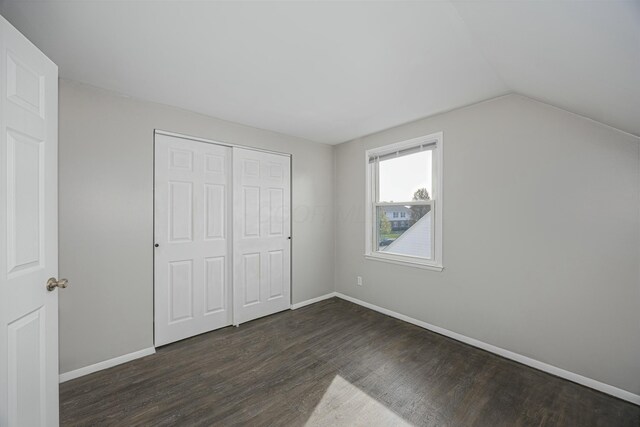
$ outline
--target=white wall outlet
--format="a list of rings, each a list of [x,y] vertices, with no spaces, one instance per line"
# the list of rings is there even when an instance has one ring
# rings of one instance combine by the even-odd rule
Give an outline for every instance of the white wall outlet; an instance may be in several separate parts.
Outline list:
[[[357,284],[358,286],[362,286],[363,285],[362,278],[361,276],[357,276]]]

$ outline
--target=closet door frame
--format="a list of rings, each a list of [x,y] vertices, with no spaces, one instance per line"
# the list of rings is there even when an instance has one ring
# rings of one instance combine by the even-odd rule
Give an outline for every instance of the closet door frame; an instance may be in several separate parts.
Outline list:
[[[293,300],[293,191],[293,155],[289,153],[285,153],[276,151],[257,148],[249,146],[218,141],[158,129],[154,129],[154,142],[157,135],[161,135],[193,141],[222,146],[232,148],[231,153],[231,164],[233,165],[233,147],[289,157],[290,161],[289,195],[290,199],[289,214],[290,240],[289,265],[289,278],[290,294],[289,309]],[[233,240],[234,236],[233,223],[233,203],[231,203],[228,210],[229,216],[229,220],[227,224],[229,244],[229,251],[231,262],[231,268],[229,276],[230,283],[232,304],[231,304],[233,324],[236,328],[240,324],[236,322],[234,287],[233,260]],[[155,225],[155,193],[154,196],[153,221],[154,232],[152,245],[156,244]],[[233,180],[233,169],[230,174],[229,188],[233,194],[234,183]],[[154,346],[156,346],[155,339],[155,293],[152,298],[154,310]],[[154,252],[153,263],[153,270],[154,276],[153,281],[154,294],[156,281],[155,272],[155,254]],[[155,187],[155,158],[154,160],[154,189]]]

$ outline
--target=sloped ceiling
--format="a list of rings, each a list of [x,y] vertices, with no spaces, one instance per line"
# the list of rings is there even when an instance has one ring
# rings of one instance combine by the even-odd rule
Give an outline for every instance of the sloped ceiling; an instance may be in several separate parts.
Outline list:
[[[211,116],[326,143],[338,143],[430,115],[511,92],[520,92],[640,136],[640,1],[555,1],[295,2],[127,1],[107,0],[43,1],[5,0],[0,3],[0,13],[59,65],[61,76],[136,97],[198,112]]]
[[[455,6],[470,32],[477,46],[509,89],[591,118],[633,134],[640,136],[640,1],[527,1],[455,2]]]

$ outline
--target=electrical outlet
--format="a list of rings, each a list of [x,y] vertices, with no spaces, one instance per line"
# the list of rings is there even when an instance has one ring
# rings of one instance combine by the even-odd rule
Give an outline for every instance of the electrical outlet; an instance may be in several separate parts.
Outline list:
[[[363,285],[362,278],[361,276],[357,276],[357,284],[358,286],[362,286]]]

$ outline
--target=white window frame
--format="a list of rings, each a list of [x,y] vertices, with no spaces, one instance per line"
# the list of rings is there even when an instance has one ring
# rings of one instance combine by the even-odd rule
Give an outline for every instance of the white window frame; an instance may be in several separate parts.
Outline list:
[[[443,271],[443,155],[443,133],[440,132],[368,150],[365,153],[366,187],[365,227],[365,259],[387,262],[437,271]],[[432,152],[432,189],[431,200],[411,202],[415,205],[430,205],[433,213],[433,226],[432,259],[428,259],[406,255],[394,254],[374,250],[377,236],[377,230],[375,226],[375,211],[378,206],[404,206],[407,202],[378,203],[378,164],[369,162],[371,157],[380,156],[398,151],[426,144],[435,144],[435,148],[431,148]]]

